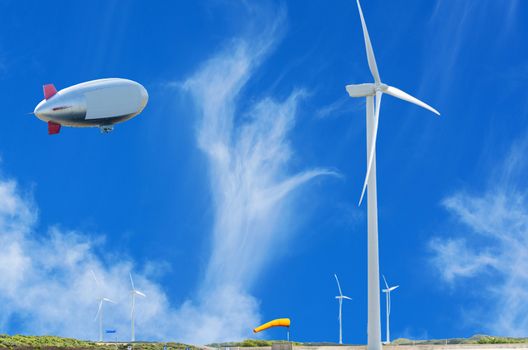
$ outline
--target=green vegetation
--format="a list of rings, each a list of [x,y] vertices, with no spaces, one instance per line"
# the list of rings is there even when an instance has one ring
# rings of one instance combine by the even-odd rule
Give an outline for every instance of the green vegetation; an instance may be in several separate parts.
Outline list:
[[[460,344],[500,344],[523,343],[528,343],[528,338],[516,338],[500,337],[485,335],[475,335],[469,338],[459,338],[443,339],[421,340],[412,340],[404,338],[397,339],[391,342],[396,345],[425,345]]]
[[[524,343],[528,343],[528,338],[514,338],[506,337],[484,336],[480,336],[477,343],[480,344],[505,344]]]
[[[266,340],[246,339],[246,340],[239,342],[232,342],[216,343],[208,344],[209,347],[213,347],[217,348],[222,347],[262,347],[271,346],[272,342],[273,341]]]
[[[522,343],[528,343],[528,338],[516,338],[500,337],[485,335],[475,335],[469,338],[434,339],[430,340],[416,340],[401,338],[395,340],[390,344],[397,345],[435,345],[458,344],[499,344]],[[217,348],[232,347],[271,347],[273,343],[283,343],[286,341],[261,340],[251,339],[247,339],[240,342],[230,342],[209,344],[208,346]],[[318,342],[302,343],[292,342],[293,345],[316,346],[333,345],[337,346],[338,344],[334,343]]]
[[[37,349],[43,349],[56,347],[59,348],[96,348],[94,343],[76,340],[77,339],[64,338],[49,336],[33,336],[15,335],[11,336],[5,335],[0,335],[0,349],[22,349],[26,348]]]
[[[0,335],[0,349],[28,350],[32,349],[43,350],[58,350],[62,349],[75,350],[126,350],[129,344],[125,343],[112,344],[108,343],[103,344],[90,341],[83,341],[75,339],[50,336],[35,336],[15,335],[11,336],[5,335]],[[162,350],[164,345],[167,345],[167,349],[172,350],[182,350],[186,348],[193,350],[197,350],[198,348],[184,344],[176,343],[133,343],[133,350]]]
[[[209,344],[206,346],[218,348],[223,347],[271,347],[275,343],[287,343],[287,341],[283,340],[278,341],[274,340],[249,339],[247,339],[240,342],[231,342],[217,343]],[[302,343],[292,342],[293,345],[302,345]]]
[[[0,335],[0,350],[8,349],[17,350],[105,350],[126,350],[129,344],[125,343],[98,343],[90,341],[83,341],[75,339],[50,336]],[[434,345],[457,344],[499,344],[528,343],[528,338],[518,338],[500,337],[485,335],[476,335],[470,338],[435,339],[431,340],[414,340],[402,338],[393,341],[392,345]],[[286,343],[286,341],[280,341],[253,339],[247,339],[240,342],[231,342],[210,344],[207,346],[216,348],[235,347],[244,347],[248,348],[257,347],[270,347],[275,343]],[[165,344],[169,350],[183,350],[187,348],[193,350],[197,350],[200,348],[179,343],[161,343],[137,342],[133,344],[133,350],[162,350]],[[293,345],[315,346],[330,345],[338,345],[334,343],[306,343],[292,342]]]
[[[524,343],[528,344],[528,338],[516,338],[500,337],[485,335],[475,335],[469,338],[434,339],[428,340],[415,340],[404,338],[400,338],[392,341],[391,345],[435,345],[458,344],[503,344]],[[287,341],[263,340],[247,339],[240,342],[213,343],[206,346],[218,348],[231,347],[245,347],[249,348],[254,347],[271,347],[273,343],[283,343]],[[314,346],[338,346],[338,344],[329,342],[305,342],[307,343],[292,342],[293,345]]]
[[[400,339],[393,340],[390,344],[397,345],[434,345],[457,344],[476,344],[476,341],[472,341],[471,338],[467,339],[468,338],[459,338],[443,339],[421,340],[416,340],[404,338],[398,338]]]

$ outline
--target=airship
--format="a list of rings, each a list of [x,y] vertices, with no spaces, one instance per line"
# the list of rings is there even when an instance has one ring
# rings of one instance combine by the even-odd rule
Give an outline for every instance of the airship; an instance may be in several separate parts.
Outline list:
[[[57,91],[53,84],[47,84],[43,86],[44,98],[36,107],[33,113],[36,117],[48,124],[48,134],[58,134],[62,126],[69,127],[98,127],[102,133],[112,132],[115,124],[127,121],[141,113],[148,101],[148,93],[142,85],[132,80],[117,78],[109,78],[85,82]]]

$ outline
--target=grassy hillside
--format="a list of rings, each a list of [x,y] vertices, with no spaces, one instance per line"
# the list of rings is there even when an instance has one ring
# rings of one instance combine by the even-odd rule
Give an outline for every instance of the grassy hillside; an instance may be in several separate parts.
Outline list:
[[[501,337],[485,335],[475,335],[469,338],[459,338],[443,339],[421,340],[412,340],[404,338],[397,339],[391,342],[395,345],[432,345],[439,344],[437,345],[448,344],[500,344],[523,343],[528,343],[528,338],[517,338]]]
[[[528,338],[516,338],[500,337],[484,335],[476,335],[469,338],[436,339],[428,340],[414,340],[402,338],[392,341],[392,345],[436,345],[455,344],[498,344],[521,343],[528,343]],[[280,343],[285,341],[259,340],[251,339],[247,339],[241,342],[229,342],[209,344],[208,346],[217,348],[224,347],[263,347],[270,346],[274,343]],[[317,346],[332,345],[339,345],[335,343],[323,342],[311,342],[303,343],[293,342],[293,345]]]
[[[503,337],[485,336],[481,336],[481,338],[477,340],[479,344],[502,344],[521,343],[528,343],[528,338],[517,338]]]
[[[218,348],[223,347],[271,347],[275,343],[284,343],[288,342],[284,340],[277,341],[273,340],[251,339],[247,339],[239,342],[231,342],[215,343],[209,344],[206,346]],[[293,345],[299,345],[303,343],[296,342],[292,342]]]
[[[127,344],[120,344],[116,346],[115,344],[101,344],[89,341],[83,341],[75,339],[50,336],[35,336],[15,335],[11,336],[5,335],[0,335],[0,349],[6,349],[27,350],[31,349],[46,350],[62,349],[77,350],[116,350],[127,350]],[[133,350],[162,350],[164,343],[134,343]],[[166,343],[168,350],[183,350],[188,347],[192,350],[198,349],[188,345],[176,343]]]
[[[83,341],[75,339],[49,336],[0,335],[0,349],[27,350],[33,349],[40,350],[117,350],[126,350],[128,344],[124,343],[117,344],[104,344],[88,341]],[[393,341],[392,344],[397,345],[429,345],[436,344],[441,345],[446,344],[491,344],[528,343],[528,338],[517,338],[499,337],[484,335],[476,335],[470,338],[439,339],[433,340],[413,340],[401,338]],[[231,342],[210,344],[209,346],[218,348],[223,347],[263,347],[270,346],[274,343],[279,343],[285,341],[260,340],[248,339],[241,342]],[[162,350],[165,343],[134,343],[133,350]],[[168,350],[183,350],[187,348],[194,350],[199,350],[196,347],[178,343],[166,343]],[[294,345],[338,345],[331,343],[303,343],[293,342]]]

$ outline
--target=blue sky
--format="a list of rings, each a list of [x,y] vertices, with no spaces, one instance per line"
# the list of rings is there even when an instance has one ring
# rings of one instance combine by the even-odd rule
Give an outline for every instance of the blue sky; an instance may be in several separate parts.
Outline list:
[[[253,327],[261,321],[284,316],[292,318],[292,338],[301,341],[338,341],[336,286],[332,274],[339,274],[344,292],[354,299],[344,305],[344,342],[366,343],[366,207],[357,207],[365,169],[365,103],[346,97],[345,84],[371,82],[355,1],[266,2],[202,1],[101,1],[82,2],[7,3],[1,3],[0,67],[3,95],[3,126],[0,130],[0,333],[53,334],[96,339],[96,298],[101,292],[120,301],[105,312],[107,327],[116,327],[123,338],[128,337],[128,272],[133,271],[137,285],[149,296],[137,305],[137,338],[174,339],[200,343],[249,337]],[[528,208],[525,155],[528,150],[526,41],[528,4],[518,0],[503,2],[487,0],[398,1],[364,0],[363,8],[383,81],[409,92],[441,111],[441,118],[391,97],[383,98],[377,152],[381,270],[393,284],[402,285],[392,296],[391,337],[440,338],[486,333],[526,336],[528,284]],[[150,102],[141,115],[104,136],[96,129],[64,129],[59,136],[48,137],[45,124],[28,114],[42,98],[42,84],[53,82],[58,89],[103,76],[136,79],[149,90]],[[90,269],[103,281],[102,292],[92,284]],[[285,337],[281,329],[262,335],[267,338]]]

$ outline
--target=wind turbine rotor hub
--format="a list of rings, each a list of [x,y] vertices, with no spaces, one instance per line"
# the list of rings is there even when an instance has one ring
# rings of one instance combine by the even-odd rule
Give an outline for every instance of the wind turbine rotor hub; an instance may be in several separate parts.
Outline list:
[[[383,83],[376,83],[375,91],[378,92],[386,92],[388,88],[388,85]]]

